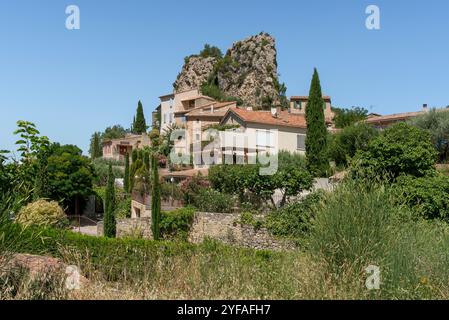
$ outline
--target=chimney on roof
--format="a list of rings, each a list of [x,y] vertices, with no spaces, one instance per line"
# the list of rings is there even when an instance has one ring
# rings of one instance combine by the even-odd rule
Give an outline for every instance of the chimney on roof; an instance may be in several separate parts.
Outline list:
[[[427,112],[428,110],[428,105],[427,104],[423,104],[422,111]]]
[[[280,116],[281,112],[281,106],[279,105],[275,106],[277,107],[272,107],[271,110],[272,116],[276,118],[278,118]]]

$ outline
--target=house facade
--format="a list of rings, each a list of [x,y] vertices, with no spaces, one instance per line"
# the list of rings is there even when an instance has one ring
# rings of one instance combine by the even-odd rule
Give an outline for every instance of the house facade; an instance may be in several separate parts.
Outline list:
[[[103,158],[106,159],[119,161],[123,161],[127,153],[131,154],[134,149],[141,149],[147,146],[151,146],[151,141],[147,134],[137,135],[133,134],[129,134],[124,137],[117,139],[111,139],[103,141]]]
[[[300,114],[305,115],[306,110],[308,101],[308,96],[291,96],[290,99],[290,107],[289,109],[292,114]],[[331,108],[332,107],[331,102],[331,97],[327,96],[323,96],[324,105],[323,103],[323,105],[325,120],[328,125],[332,125],[333,118],[335,115]]]
[[[174,124],[178,125],[180,128],[186,125],[186,114],[195,109],[214,102],[213,98],[202,95],[198,89],[192,89],[186,91],[170,94],[159,97],[161,101],[160,108],[161,106],[161,122],[160,129],[161,134],[169,127]]]

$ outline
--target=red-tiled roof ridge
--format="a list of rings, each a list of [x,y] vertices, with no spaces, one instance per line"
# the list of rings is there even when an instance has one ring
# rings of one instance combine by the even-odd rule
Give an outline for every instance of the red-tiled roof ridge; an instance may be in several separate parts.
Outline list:
[[[306,128],[307,126],[305,116],[301,114],[294,114],[287,111],[281,111],[279,115],[275,118],[271,113],[271,111],[252,111],[244,109],[238,108],[230,108],[227,113],[223,119],[226,119],[229,113],[234,113],[238,117],[244,122],[251,123],[263,124],[277,126],[293,127],[302,128]]]
[[[308,100],[309,97],[307,96],[292,96],[291,95],[290,100]],[[323,99],[326,100],[331,100],[331,97],[329,96],[323,95]]]

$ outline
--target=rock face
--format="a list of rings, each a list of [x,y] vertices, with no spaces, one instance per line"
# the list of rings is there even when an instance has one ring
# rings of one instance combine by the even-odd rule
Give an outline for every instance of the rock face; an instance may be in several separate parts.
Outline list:
[[[207,81],[209,75],[213,70],[214,65],[217,61],[217,58],[211,57],[204,58],[200,56],[192,56],[187,58],[182,70],[174,84],[175,92],[180,92],[192,89],[200,88],[203,83]]]
[[[266,33],[260,34],[235,43],[228,53],[230,57],[230,63],[225,64],[218,72],[218,80],[219,86],[227,95],[239,98],[243,100],[245,104],[252,106],[260,106],[264,103],[263,99],[277,103],[279,92],[278,94],[277,54],[275,46],[275,39]]]
[[[204,58],[197,56],[193,56],[186,58],[186,62],[174,85],[176,93],[188,89],[199,88],[207,81],[216,85],[225,96],[241,99],[244,105],[259,108],[267,103],[272,105],[278,103],[281,87],[278,80],[277,65],[277,52],[275,46],[275,39],[267,33],[260,33],[260,34],[234,43],[232,47],[222,59],[212,57]]]

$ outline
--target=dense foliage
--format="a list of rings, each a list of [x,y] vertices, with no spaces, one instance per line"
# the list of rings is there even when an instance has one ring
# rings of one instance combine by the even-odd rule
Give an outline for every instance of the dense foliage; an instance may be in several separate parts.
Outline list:
[[[343,108],[333,108],[335,115],[333,119],[333,122],[336,128],[344,128],[350,126],[367,118],[368,112],[365,108],[357,107],[353,107],[349,109]]]
[[[307,134],[306,139],[306,148],[307,166],[310,172],[317,175],[327,175],[329,172],[329,163],[327,155],[327,130],[324,115],[324,102],[322,94],[319,76],[317,70],[315,69],[311,83],[308,101],[306,108]]]
[[[193,206],[200,211],[206,212],[210,212],[231,213],[233,210],[235,201],[232,196],[225,193],[222,193],[216,190],[208,188],[201,188],[198,194],[195,195],[193,201]]]
[[[438,158],[439,162],[447,162],[449,159],[449,114],[448,110],[438,111],[434,109],[426,113],[409,121],[409,124],[425,130],[429,132],[432,142],[438,151]]]
[[[339,132],[330,136],[329,151],[329,158],[335,162],[337,166],[347,166],[358,150],[362,151],[366,150],[371,140],[379,134],[377,130],[370,126],[362,123],[347,126]]]
[[[410,176],[402,176],[398,178],[394,187],[395,194],[397,198],[397,203],[404,203],[412,210],[422,217],[428,219],[440,219],[449,222],[449,177],[442,175],[437,175],[431,176],[417,178]]]
[[[394,178],[398,177],[401,174],[407,174],[418,177],[433,173],[435,170],[434,165],[437,158],[437,153],[430,139],[429,133],[418,128],[403,123],[399,123],[387,129],[379,136],[371,141],[366,149],[357,153],[354,159],[355,171],[371,174],[387,174]]]
[[[48,173],[49,198],[59,201],[69,208],[67,210],[80,216],[83,202],[87,196],[93,194],[93,189],[94,170],[88,158],[82,155],[82,151],[78,147],[71,145],[62,145],[55,143],[50,148],[50,155],[48,158],[48,165],[47,169]]]
[[[300,200],[287,205],[270,213],[267,218],[265,225],[271,233],[277,236],[299,239],[307,235],[310,231],[315,207],[323,200],[324,194],[321,192],[314,192]]]
[[[278,170],[272,175],[260,175],[260,165],[218,165],[214,166],[209,169],[209,179],[213,187],[217,190],[224,193],[238,196],[240,204],[251,203],[257,207],[261,207],[265,201],[271,201],[275,190],[279,189],[283,195],[280,204],[282,207],[290,197],[296,196],[303,191],[312,188],[313,178],[306,168],[306,163],[302,156],[282,151],[278,155]]]
[[[98,158],[94,160],[93,159],[92,163],[94,170],[95,175],[94,180],[95,185],[100,186],[106,186],[107,184],[109,168],[109,164],[112,164],[113,173],[116,178],[124,178],[123,163],[119,161],[105,159],[101,158]]]
[[[160,229],[161,235],[163,239],[171,239],[178,240],[187,241],[189,231],[191,226],[193,222],[195,210],[189,206],[185,208],[181,208],[170,212],[162,212],[161,214]]]

